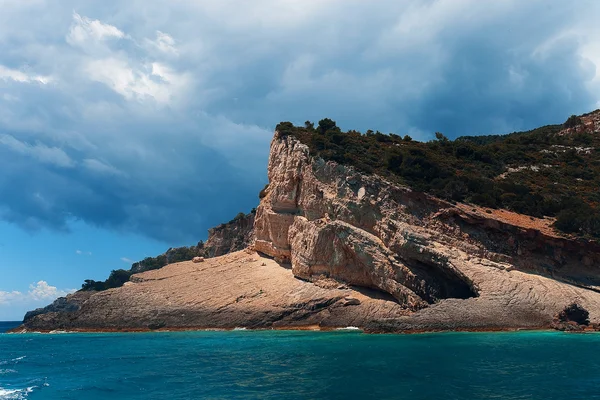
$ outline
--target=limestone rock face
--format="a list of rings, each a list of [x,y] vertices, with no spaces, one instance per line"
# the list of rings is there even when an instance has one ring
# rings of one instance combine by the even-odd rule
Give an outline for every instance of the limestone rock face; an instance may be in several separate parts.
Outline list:
[[[390,182],[381,177],[359,173],[353,168],[311,156],[308,147],[292,136],[283,136],[276,132],[272,142],[268,168],[269,186],[257,210],[254,249],[291,266],[292,273],[299,278],[310,281],[333,279],[345,284],[380,290],[393,296],[401,306],[412,312],[410,319],[382,325],[417,329],[448,325],[448,317],[459,327],[490,325],[519,326],[510,315],[527,315],[541,325],[548,325],[557,312],[575,300],[581,300],[594,318],[600,318],[600,269],[600,246],[591,242],[583,242],[559,235],[550,227],[552,220],[537,219],[501,210],[486,210],[477,206],[450,203]],[[537,281],[537,276],[554,284],[552,289]],[[489,316],[483,318],[486,307]]]
[[[255,249],[280,260],[291,262],[293,274],[307,281],[323,276],[341,280],[349,284],[381,290],[390,294],[409,309],[416,310],[445,297],[473,297],[477,295],[473,283],[463,274],[446,261],[446,257],[429,246],[431,234],[423,229],[420,214],[439,208],[439,201],[430,200],[422,195],[414,195],[408,189],[394,186],[377,177],[364,176],[347,167],[311,158],[307,147],[292,137],[280,137],[277,133],[271,145],[271,155],[268,168],[269,184],[266,195],[258,208],[255,229]]]
[[[320,220],[310,222],[303,217],[297,217],[289,232],[291,252],[292,270],[295,276],[309,280],[321,276],[333,278],[359,286],[384,290],[411,309],[423,308],[427,304],[412,291],[398,282],[406,282],[412,277],[407,269],[400,265],[395,265],[392,253],[387,250],[376,236],[340,221],[327,222]]]

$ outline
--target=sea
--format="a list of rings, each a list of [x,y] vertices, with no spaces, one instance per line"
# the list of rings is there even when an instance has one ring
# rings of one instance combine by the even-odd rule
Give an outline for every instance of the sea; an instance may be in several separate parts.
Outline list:
[[[156,332],[152,333],[108,333],[0,334],[0,399],[332,399],[600,399],[600,334],[572,334],[553,332],[454,333],[375,335],[353,330],[326,332],[296,331],[235,331]],[[2,323],[1,327],[8,328],[15,324]]]

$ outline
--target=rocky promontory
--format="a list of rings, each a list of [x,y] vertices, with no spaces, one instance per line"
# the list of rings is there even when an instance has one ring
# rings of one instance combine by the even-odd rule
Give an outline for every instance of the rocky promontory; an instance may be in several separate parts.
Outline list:
[[[79,330],[120,330],[237,328],[334,328],[352,326],[375,332],[459,330],[544,329],[556,325],[556,319],[574,304],[590,314],[586,323],[592,326],[600,323],[600,246],[594,241],[557,232],[551,218],[541,218],[459,202],[450,202],[391,181],[387,178],[316,156],[297,137],[276,132],[272,142],[268,168],[269,183],[249,227],[247,220],[241,221],[237,240],[214,240],[218,254],[239,249],[239,243],[249,242],[247,248],[197,263],[183,262],[136,274],[122,287],[101,291],[76,292],[36,315],[30,315],[18,331]],[[211,235],[218,237],[218,227]]]

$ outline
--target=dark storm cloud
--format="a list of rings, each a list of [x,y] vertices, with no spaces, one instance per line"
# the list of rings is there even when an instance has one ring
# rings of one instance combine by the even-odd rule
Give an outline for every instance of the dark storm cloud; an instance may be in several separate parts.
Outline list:
[[[315,0],[276,2],[143,1],[97,3],[66,0],[60,7],[48,1],[0,1],[0,143],[0,217],[29,229],[50,228],[64,231],[74,219],[110,229],[136,232],[169,242],[191,242],[204,236],[206,229],[256,205],[256,194],[265,182],[268,147],[274,125],[285,119],[298,123],[330,116],[346,129],[375,129],[429,139],[435,130],[450,135],[508,132],[563,121],[570,114],[588,111],[598,106],[596,69],[600,40],[593,16],[599,7],[592,2],[522,1],[483,2],[478,0],[401,1]]]

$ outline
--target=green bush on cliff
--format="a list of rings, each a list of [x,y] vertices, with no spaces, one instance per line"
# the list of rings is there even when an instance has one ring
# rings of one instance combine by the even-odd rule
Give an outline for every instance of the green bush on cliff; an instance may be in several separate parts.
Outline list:
[[[111,271],[109,278],[105,281],[85,280],[82,286],[82,290],[94,290],[99,291],[124,286],[122,285],[129,280],[133,272],[121,269],[120,269]]]
[[[582,122],[581,118],[575,115],[571,115],[566,121],[566,122],[563,124],[565,128],[573,128],[577,126],[582,124]]]
[[[310,123],[298,128],[289,122],[278,123],[277,130],[281,136],[292,135],[308,145],[312,154],[322,158],[353,166],[364,173],[376,173],[391,180],[451,201],[469,202],[488,207],[502,208],[537,217],[557,217],[556,228],[564,232],[600,238],[600,191],[600,158],[596,150],[600,145],[600,135],[587,132],[565,135],[558,134],[562,129],[583,124],[580,117],[570,117],[565,124],[544,126],[527,132],[515,132],[506,135],[466,136],[451,140],[437,131],[434,141],[420,142],[406,136],[369,131],[363,134],[354,130],[343,132],[333,120],[326,118],[318,122],[316,129]],[[579,206],[574,206],[573,198],[577,199]]]

